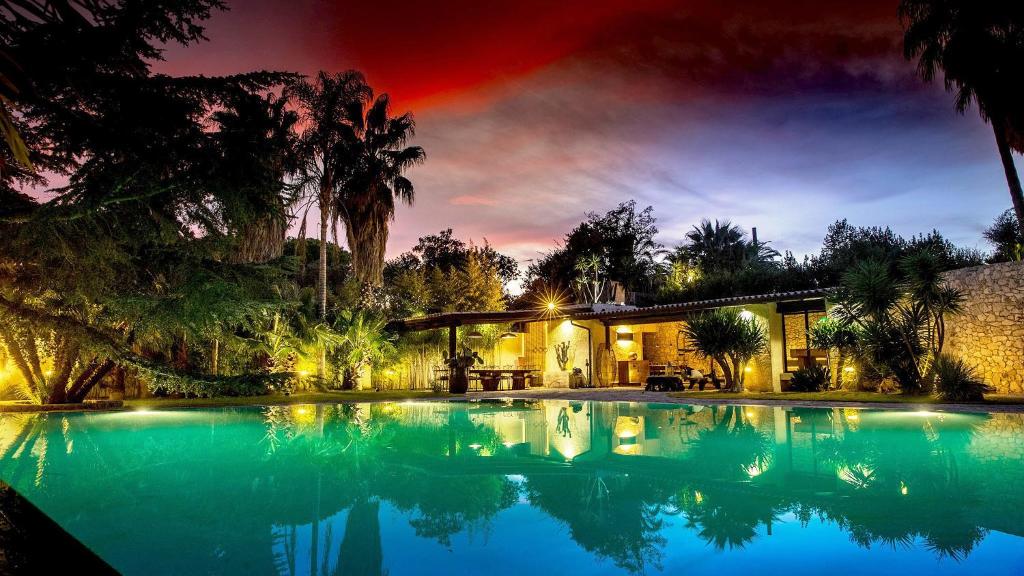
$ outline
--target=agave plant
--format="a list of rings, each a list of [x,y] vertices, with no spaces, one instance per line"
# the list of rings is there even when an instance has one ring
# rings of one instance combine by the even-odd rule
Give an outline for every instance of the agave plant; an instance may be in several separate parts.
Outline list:
[[[983,401],[985,392],[993,392],[994,388],[988,385],[977,373],[974,368],[967,364],[963,359],[954,357],[948,354],[943,354],[937,357],[933,365],[933,369],[935,376],[935,391],[939,398],[945,401],[956,402],[966,402]]]

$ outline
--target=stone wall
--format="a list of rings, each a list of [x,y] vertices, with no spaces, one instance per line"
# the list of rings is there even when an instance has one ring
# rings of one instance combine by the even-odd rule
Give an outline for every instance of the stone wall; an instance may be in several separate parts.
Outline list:
[[[948,320],[946,345],[945,350],[963,359],[975,368],[981,376],[1001,393],[1024,393],[1024,262],[1011,262],[953,270],[945,274],[945,279],[949,285],[963,292],[965,299],[962,313]]]

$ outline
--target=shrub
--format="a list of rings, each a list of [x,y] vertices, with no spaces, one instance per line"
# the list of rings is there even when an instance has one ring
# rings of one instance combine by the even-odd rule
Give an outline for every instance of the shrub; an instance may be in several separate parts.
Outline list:
[[[826,366],[816,364],[812,366],[798,369],[794,372],[789,384],[792,391],[805,392],[816,392],[826,389],[831,380],[830,369]]]
[[[982,401],[986,392],[993,392],[994,388],[990,386],[978,375],[974,369],[961,359],[947,354],[941,354],[936,359],[933,365],[933,370],[935,377],[935,392],[941,400],[955,402]]]
[[[188,397],[257,396],[274,393],[289,394],[294,391],[294,374],[282,372],[280,373],[256,374],[235,376],[203,377],[188,377],[166,374],[152,374],[153,378],[149,383],[150,390],[156,394],[168,395],[177,394]]]

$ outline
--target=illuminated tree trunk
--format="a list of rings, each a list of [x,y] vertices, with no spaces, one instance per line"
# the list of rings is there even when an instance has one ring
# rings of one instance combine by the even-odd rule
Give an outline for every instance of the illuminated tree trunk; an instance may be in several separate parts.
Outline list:
[[[215,376],[219,375],[218,374],[219,354],[219,339],[214,339],[211,352],[211,374]]]

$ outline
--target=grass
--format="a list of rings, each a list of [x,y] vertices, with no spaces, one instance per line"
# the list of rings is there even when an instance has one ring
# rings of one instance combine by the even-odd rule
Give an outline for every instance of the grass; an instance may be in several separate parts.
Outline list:
[[[922,395],[889,394],[863,391],[842,391],[808,392],[761,392],[747,391],[740,393],[719,392],[687,393],[670,393],[669,396],[678,398],[695,397],[705,399],[732,399],[786,401],[833,403],[840,402],[907,404],[945,404],[934,396]],[[970,404],[993,405],[1024,405],[1024,397],[1018,396],[990,394],[986,396],[984,401]]]
[[[300,392],[289,395],[272,395],[202,398],[149,398],[125,400],[124,407],[132,409],[149,409],[195,407],[215,407],[320,403],[342,403],[407,400],[412,399],[441,399],[448,398],[450,394],[425,391],[398,390],[394,391],[367,391]]]

